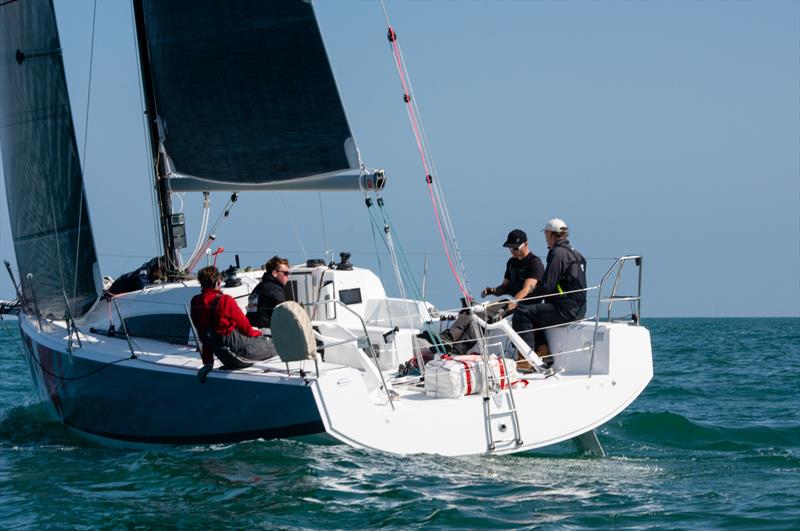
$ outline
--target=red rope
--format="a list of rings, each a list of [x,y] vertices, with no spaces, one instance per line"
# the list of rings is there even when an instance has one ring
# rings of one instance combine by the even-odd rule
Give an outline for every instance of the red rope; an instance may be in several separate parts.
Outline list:
[[[198,252],[194,259],[191,262],[185,269],[191,272],[195,267],[205,253],[210,247],[214,240],[214,238],[209,237],[206,241],[203,246],[202,251]],[[216,255],[215,257],[215,264],[216,262]]]
[[[416,114],[411,103],[411,97],[406,80],[405,71],[403,67],[396,34],[390,25],[388,31],[388,36],[392,46],[393,55],[404,93],[404,100],[410,120],[425,174],[426,181],[443,247],[448,264],[461,292],[468,301],[470,298],[469,294],[462,282],[451,256],[442,224],[441,218],[432,185],[432,175],[427,162]]]

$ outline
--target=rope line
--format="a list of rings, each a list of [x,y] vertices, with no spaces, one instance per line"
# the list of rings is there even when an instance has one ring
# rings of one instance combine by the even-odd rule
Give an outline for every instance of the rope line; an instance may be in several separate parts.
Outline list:
[[[446,218],[443,224],[443,218],[448,217],[444,200],[437,182],[435,187],[433,173],[428,161],[429,148],[423,131],[419,114],[405,63],[399,45],[396,33],[390,23],[385,4],[382,0],[381,3],[388,28],[387,36],[391,45],[392,53],[403,91],[403,97],[425,174],[425,178],[437,225],[438,230],[448,265],[462,295],[469,300],[469,290],[465,283],[463,262],[456,251],[461,272],[457,269],[450,251],[458,248],[457,243],[453,245],[455,238],[451,225]]]
[[[438,201],[442,209],[445,229],[449,235],[451,248],[457,258],[460,269],[460,274],[467,292],[471,292],[467,278],[466,270],[463,264],[463,258],[458,243],[455,232],[446,202],[444,198],[444,193],[440,179],[435,179],[433,183],[434,190]],[[429,140],[422,119],[422,112],[418,105],[413,86],[410,73],[408,70],[404,56],[398,42],[397,44],[400,60],[408,82],[408,87],[411,99],[411,103],[418,119],[419,129],[421,134],[422,142],[427,157],[430,161],[430,166],[433,171],[432,175],[439,175],[438,169],[434,159]],[[386,17],[388,26],[388,15],[384,7],[384,13]]]
[[[374,217],[372,209],[372,200],[365,192],[365,204],[371,221],[370,225],[375,253],[379,271],[379,278],[383,278],[382,259],[381,261],[378,245],[378,240],[376,230],[377,221]],[[394,329],[394,325],[388,299],[387,297],[384,301],[390,327]]]
[[[390,255],[399,282],[403,285],[403,276],[407,279],[414,300],[421,301],[424,303],[412,269],[409,263],[401,242],[399,238],[391,238],[391,229],[393,226],[389,212],[382,197],[376,191],[377,202],[384,224],[384,230],[382,234],[385,243],[390,250]],[[410,315],[415,315],[419,316],[419,308],[412,309],[408,300],[405,296],[405,290],[402,288],[403,297],[406,302],[406,312]],[[421,319],[423,326],[430,334],[435,333],[432,326],[426,319]],[[437,345],[437,351],[440,349]]]
[[[66,377],[57,375],[45,367],[36,356],[30,353],[26,350],[27,355],[32,358],[35,363],[42,369],[42,371],[48,375],[61,381],[75,381],[84,379],[94,375],[107,368],[112,365],[136,358],[129,357],[109,362],[86,374],[75,377]]]
[[[74,272],[72,296],[77,296],[78,263],[80,255],[81,232],[83,208],[85,189],[84,179],[86,171],[86,158],[88,138],[90,105],[91,97],[93,66],[93,53],[95,40],[96,12],[97,2],[95,0],[93,4],[92,22],[89,67],[84,128],[84,138],[83,151],[81,159],[82,167],[82,172],[80,196],[78,212],[78,229],[76,235],[76,250],[74,264]]]

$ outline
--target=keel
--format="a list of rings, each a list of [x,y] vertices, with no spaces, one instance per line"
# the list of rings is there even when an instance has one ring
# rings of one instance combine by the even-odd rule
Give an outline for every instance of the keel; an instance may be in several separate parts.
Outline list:
[[[594,430],[590,430],[572,439],[578,449],[588,455],[596,457],[605,457],[606,454]]]

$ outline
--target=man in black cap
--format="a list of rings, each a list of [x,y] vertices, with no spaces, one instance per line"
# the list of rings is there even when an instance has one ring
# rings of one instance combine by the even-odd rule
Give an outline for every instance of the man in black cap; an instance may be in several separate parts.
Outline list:
[[[509,234],[503,246],[508,248],[511,253],[511,257],[508,261],[502,283],[495,287],[487,287],[480,293],[483,298],[489,295],[498,295],[508,294],[513,296],[518,301],[527,298],[544,276],[544,267],[541,260],[529,249],[525,232],[519,229],[514,229]],[[519,303],[508,303],[507,312],[513,311]],[[523,301],[519,304],[533,303],[538,301]]]

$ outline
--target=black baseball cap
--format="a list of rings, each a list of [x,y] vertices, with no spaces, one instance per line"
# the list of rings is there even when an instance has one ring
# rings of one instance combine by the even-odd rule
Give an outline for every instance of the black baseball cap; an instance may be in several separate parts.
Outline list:
[[[521,245],[527,241],[527,236],[525,232],[519,229],[514,229],[509,233],[505,243],[502,245],[505,247],[516,247]]]

